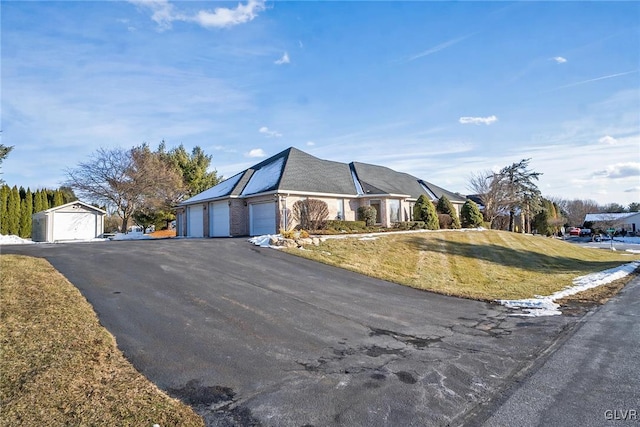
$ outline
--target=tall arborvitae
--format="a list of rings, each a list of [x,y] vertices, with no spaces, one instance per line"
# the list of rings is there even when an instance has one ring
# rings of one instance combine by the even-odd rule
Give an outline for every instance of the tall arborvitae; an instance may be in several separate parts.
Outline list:
[[[43,190],[40,191],[40,195],[41,201],[40,201],[42,208],[41,210],[46,210],[50,208],[48,198],[47,191],[43,189]]]
[[[53,203],[52,207],[56,207],[65,204],[62,192],[59,190],[57,190],[54,192]]]
[[[33,213],[37,213],[43,210],[40,193],[41,193],[41,189],[39,189],[35,191],[33,198]]]
[[[7,235],[8,227],[8,205],[10,192],[10,188],[5,184],[0,187],[0,234]]]
[[[19,235],[20,215],[20,195],[17,186],[14,186],[11,191],[9,198],[8,207],[7,234],[12,235]]]
[[[32,226],[32,222],[33,200],[31,191],[28,188],[25,197],[21,202],[20,232],[19,236],[25,238],[31,236]]]

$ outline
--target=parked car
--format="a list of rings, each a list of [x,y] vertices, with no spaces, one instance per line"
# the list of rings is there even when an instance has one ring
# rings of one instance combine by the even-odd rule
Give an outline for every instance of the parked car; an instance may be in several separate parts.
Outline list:
[[[591,236],[592,232],[592,230],[588,228],[581,228],[579,232],[579,236]]]
[[[574,227],[572,227],[569,231],[569,235],[572,236],[580,236],[580,228]]]

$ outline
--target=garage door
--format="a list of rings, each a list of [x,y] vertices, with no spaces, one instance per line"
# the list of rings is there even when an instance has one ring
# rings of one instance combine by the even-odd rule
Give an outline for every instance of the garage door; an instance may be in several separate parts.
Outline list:
[[[228,201],[210,202],[209,214],[210,216],[210,227],[209,229],[210,237],[227,237],[230,235],[229,231],[229,208]]]
[[[81,240],[92,239],[96,237],[96,215],[84,212],[55,212],[53,219],[53,241],[68,240]]]
[[[203,205],[197,205],[195,206],[189,206],[187,209],[187,237],[204,237],[203,210]]]
[[[250,233],[252,236],[269,234],[275,234],[276,230],[276,207],[275,202],[255,204],[250,205]]]

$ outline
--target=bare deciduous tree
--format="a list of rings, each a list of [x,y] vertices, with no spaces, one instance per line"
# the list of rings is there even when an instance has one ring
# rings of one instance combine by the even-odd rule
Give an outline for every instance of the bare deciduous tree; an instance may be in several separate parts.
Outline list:
[[[299,224],[302,229],[309,230],[318,230],[323,228],[329,215],[329,211],[326,202],[316,199],[308,199],[304,200],[300,200],[295,202],[293,206],[293,217]]]
[[[172,205],[180,199],[184,193],[183,181],[180,174],[157,155],[149,150],[147,145],[127,150],[121,148],[111,149],[100,148],[91,156],[89,161],[80,163],[77,168],[66,170],[68,179],[65,185],[74,188],[80,196],[95,203],[112,207],[122,220],[121,231],[126,232],[128,228],[129,220],[137,210],[145,208],[154,208],[166,205]]]

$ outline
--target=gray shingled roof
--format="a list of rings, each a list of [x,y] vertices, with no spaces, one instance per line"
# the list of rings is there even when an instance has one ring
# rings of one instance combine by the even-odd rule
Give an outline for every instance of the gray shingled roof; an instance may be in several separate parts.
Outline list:
[[[398,172],[386,167],[356,162],[348,164],[320,159],[295,148],[290,147],[207,190],[183,202],[182,205],[228,196],[247,196],[271,191],[336,194],[357,196],[358,192],[353,177],[352,172],[356,175],[362,187],[364,194],[392,194],[407,195],[411,198],[417,199],[420,195],[426,193],[425,187],[438,198],[445,194],[452,202],[465,202],[464,198],[406,173]]]
[[[356,195],[357,193],[350,171],[349,165],[343,163],[319,159],[295,148],[289,148],[284,170],[278,189],[284,191],[297,191],[315,193],[324,193],[335,194]]]
[[[381,166],[356,162],[351,162],[351,166],[357,175],[365,194],[398,194],[407,195],[416,200],[421,194],[425,194],[425,190],[422,187],[418,178],[406,173],[398,172],[389,168]]]
[[[463,203],[466,201],[466,197],[462,195],[456,194],[442,188],[424,180],[420,180],[429,190],[435,194],[438,199],[444,195],[452,202],[456,202]]]

